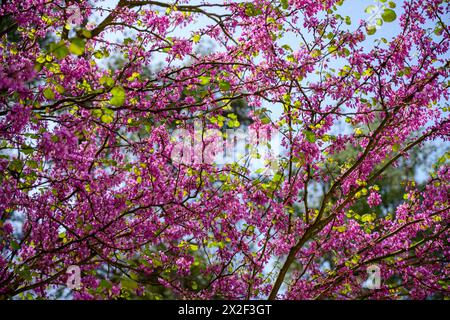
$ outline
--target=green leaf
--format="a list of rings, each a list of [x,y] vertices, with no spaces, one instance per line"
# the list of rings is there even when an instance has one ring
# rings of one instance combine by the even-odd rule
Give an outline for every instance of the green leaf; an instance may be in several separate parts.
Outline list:
[[[111,115],[105,114],[101,116],[101,121],[104,123],[108,124],[112,122],[113,121],[113,117]]]
[[[48,88],[46,88],[43,92],[44,97],[49,100],[53,100],[55,97],[55,95],[52,89]]]
[[[396,18],[397,17],[395,11],[394,11],[391,9],[385,9],[381,16],[384,21],[387,22],[393,22]]]
[[[345,17],[345,22],[347,25],[351,25],[351,18],[348,16]]]
[[[123,105],[125,101],[125,92],[124,88],[120,86],[115,86],[117,87],[112,88],[111,92],[112,96],[110,100],[108,101],[113,105],[119,107]]]
[[[263,124],[267,124],[271,123],[271,119],[267,116],[264,115],[261,119],[261,121]]]
[[[309,130],[305,130],[304,133],[307,141],[311,143],[314,143],[316,141],[316,137],[314,133],[313,132]]]
[[[281,47],[290,52],[293,52],[293,49],[288,45],[286,44]]]
[[[201,86],[202,85],[206,85],[210,83],[210,78],[205,76],[200,76],[199,78]]]
[[[438,36],[442,35],[443,31],[443,28],[437,27],[434,29],[434,33],[437,37]]]
[[[28,160],[30,161],[26,161],[28,162],[26,163],[28,167],[34,169],[38,168],[38,164],[37,162],[33,160]]]
[[[102,112],[101,109],[93,109],[91,112],[91,114],[97,118],[100,118],[102,116]]]
[[[195,34],[192,39],[194,43],[198,43],[200,41],[201,37],[201,35],[199,34]]]
[[[368,35],[372,35],[376,33],[376,29],[377,30],[375,26],[369,25],[371,26],[367,26],[366,29]]]
[[[55,89],[58,93],[63,94],[65,90],[65,89],[62,85],[58,84],[55,86]]]
[[[45,56],[39,56],[36,60],[37,62],[41,64],[45,63],[46,59],[45,60]]]
[[[260,174],[266,171],[266,168],[260,168],[256,170],[255,173],[256,174]]]
[[[84,29],[82,30],[82,34],[85,38],[89,38],[87,39],[91,38],[92,34],[90,33],[92,32],[86,29]]]
[[[240,126],[240,122],[237,120],[229,120],[227,123],[228,127],[232,128],[236,128]]]
[[[314,49],[311,53],[311,56],[314,58],[321,56],[322,52],[318,49]]]
[[[69,55],[69,49],[68,49],[63,41],[61,41],[61,42],[57,44],[55,48],[52,50],[54,50],[53,52],[56,58],[58,59],[62,59]]]
[[[109,289],[111,289],[112,288],[112,284],[108,281],[104,279],[103,278],[100,282],[99,286],[102,288]]]
[[[361,217],[361,221],[364,222],[370,222],[374,221],[374,216],[371,214],[365,214]]]
[[[374,5],[368,5],[370,6],[366,7],[364,11],[366,12],[364,13],[368,13],[368,14],[376,10],[376,6]]]
[[[289,6],[288,0],[281,0],[280,2],[283,9],[286,10],[290,7]]]
[[[14,250],[19,250],[20,248],[20,244],[16,241],[14,240],[10,242],[10,247]]]
[[[231,86],[229,82],[225,81],[220,81],[219,83],[219,87],[222,91],[226,91],[230,90],[230,88]]]
[[[112,87],[114,84],[114,80],[110,77],[105,75],[103,76],[99,79],[100,84],[108,87]]]
[[[9,164],[9,169],[17,172],[22,170],[23,164],[19,159],[13,159]]]
[[[253,3],[246,3],[246,7],[245,12],[247,16],[252,17],[262,13],[263,12],[259,9],[256,9]]]
[[[278,172],[274,175],[273,180],[274,182],[278,182],[282,180],[283,176],[281,173]]]
[[[392,147],[392,151],[397,152],[399,151],[401,146],[399,145],[401,144],[394,144]]]
[[[21,152],[27,155],[29,155],[33,153],[34,151],[35,150],[31,147],[25,144],[23,145],[22,146]]]
[[[94,57],[98,59],[104,58],[103,57],[103,53],[100,51],[95,51],[94,53]]]
[[[17,272],[21,277],[28,281],[31,281],[32,279],[32,275],[28,266],[26,265],[22,265],[22,266]]]
[[[138,286],[136,282],[130,279],[124,279],[122,280],[121,281],[121,287],[125,289],[131,290],[135,290]]]
[[[85,49],[85,42],[83,39],[77,38],[73,38],[69,47],[69,51],[73,54],[77,55],[81,55],[84,53]]]

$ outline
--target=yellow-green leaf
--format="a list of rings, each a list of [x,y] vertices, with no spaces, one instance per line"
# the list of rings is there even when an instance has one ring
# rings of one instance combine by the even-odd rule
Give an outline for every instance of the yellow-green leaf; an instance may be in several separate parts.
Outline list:
[[[69,51],[73,54],[77,55],[81,55],[84,53],[85,49],[85,42],[83,39],[77,38],[73,38],[71,41],[69,48]]]
[[[391,9],[385,9],[381,16],[384,21],[387,22],[393,22],[396,18],[397,17],[395,11]]]
[[[111,92],[112,96],[110,100],[108,101],[113,105],[119,107],[123,105],[125,101],[125,92],[124,88],[120,86],[115,86],[117,87],[112,88]]]
[[[53,100],[55,97],[55,95],[52,89],[48,88],[46,88],[43,92],[44,97],[49,100]]]
[[[107,124],[112,122],[113,121],[113,117],[111,115],[105,114],[101,116],[101,120],[103,123],[107,123]]]

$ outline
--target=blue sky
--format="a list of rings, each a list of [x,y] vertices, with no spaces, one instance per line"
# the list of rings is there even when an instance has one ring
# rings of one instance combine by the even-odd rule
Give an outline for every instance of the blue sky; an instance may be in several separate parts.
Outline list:
[[[364,11],[368,6],[372,6],[381,8],[383,3],[378,0],[345,0],[341,6],[338,6],[338,13],[344,17],[349,16],[352,22],[350,26],[343,25],[350,30],[355,29],[359,26],[359,20],[369,21],[373,14]],[[375,44],[375,40],[383,37],[390,41],[400,30],[398,19],[390,23],[385,23],[377,29],[376,35],[368,36],[363,43],[365,51],[369,51]],[[171,36],[184,37],[190,37],[197,30],[211,23],[211,20],[201,15],[194,23],[182,29],[176,29]],[[279,40],[279,44],[287,44],[296,51],[301,41],[300,39],[291,33],[287,33],[283,38]],[[423,167],[416,171],[416,179],[423,182],[428,176],[429,164],[424,164]],[[106,0],[95,3],[97,7],[101,7],[105,9],[113,9],[117,4],[119,0]],[[433,161],[446,150],[448,150],[449,146],[441,142],[432,143],[438,148],[438,152],[430,157]],[[276,119],[282,114],[282,107],[279,105],[266,106],[266,107],[272,111],[271,118]],[[392,0],[396,5],[395,10],[398,18],[403,12],[402,5],[405,1],[396,0]],[[336,126],[335,130],[341,132],[346,132],[354,130],[344,123]],[[214,47],[214,43],[207,39],[203,38],[198,45],[205,47]],[[110,33],[105,37],[110,40],[118,40],[122,35],[119,33]],[[155,63],[164,63],[165,55],[154,55]],[[191,5],[199,4],[203,2],[199,0],[191,0],[184,3]],[[93,16],[94,21],[101,21],[104,17]],[[219,4],[224,1],[206,1],[209,3],[215,3]],[[333,67],[342,67],[338,61]],[[449,21],[449,16],[444,16],[444,21]],[[218,8],[214,9],[208,9],[220,13]],[[215,46],[215,50],[222,50],[216,46]],[[435,27],[430,24],[429,27]],[[388,4],[389,0],[384,4]],[[161,11],[165,10],[162,7]],[[440,102],[445,104],[445,101]]]

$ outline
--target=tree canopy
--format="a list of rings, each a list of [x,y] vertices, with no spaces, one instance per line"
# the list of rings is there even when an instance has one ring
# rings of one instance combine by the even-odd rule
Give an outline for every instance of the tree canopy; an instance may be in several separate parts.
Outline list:
[[[368,1],[358,21],[346,14],[353,0],[153,1],[78,1],[2,0],[0,16],[0,299],[70,297],[77,299],[110,299],[117,298],[286,299],[443,298],[449,295],[450,127],[448,108],[449,86],[449,1],[441,0]],[[417,181],[415,174],[397,168],[413,168],[427,153],[433,147],[433,162],[421,169],[426,181]],[[80,267],[80,287],[67,289],[68,267]],[[364,285],[368,270],[378,267],[381,283],[376,289]]]

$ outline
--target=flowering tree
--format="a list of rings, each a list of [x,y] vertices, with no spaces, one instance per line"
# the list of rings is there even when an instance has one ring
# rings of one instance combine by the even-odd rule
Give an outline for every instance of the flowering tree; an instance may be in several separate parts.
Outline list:
[[[0,298],[48,297],[65,288],[70,265],[81,269],[81,285],[71,291],[74,298],[160,297],[244,299],[292,299],[423,298],[448,296],[450,157],[448,150],[450,126],[445,102],[448,98],[449,2],[442,0],[379,1],[377,16],[370,21],[353,21],[339,12],[348,2],[331,0],[179,1],[172,2],[119,0],[111,9],[99,1],[8,0],[1,3],[0,58]],[[381,210],[383,185],[378,184],[387,171],[427,143],[438,143],[440,152],[425,184],[419,185],[412,178],[394,182],[404,190],[403,199],[390,209]],[[231,128],[253,131],[245,156],[218,164],[216,147],[229,137]],[[261,157],[255,144],[270,150],[273,136],[279,136],[279,153]],[[377,287],[364,286],[370,269],[382,279]],[[390,38],[380,37],[379,25],[397,30]],[[256,171],[253,165],[257,158],[265,163]],[[210,41],[215,50],[199,49]],[[279,117],[270,114],[279,109]]]

